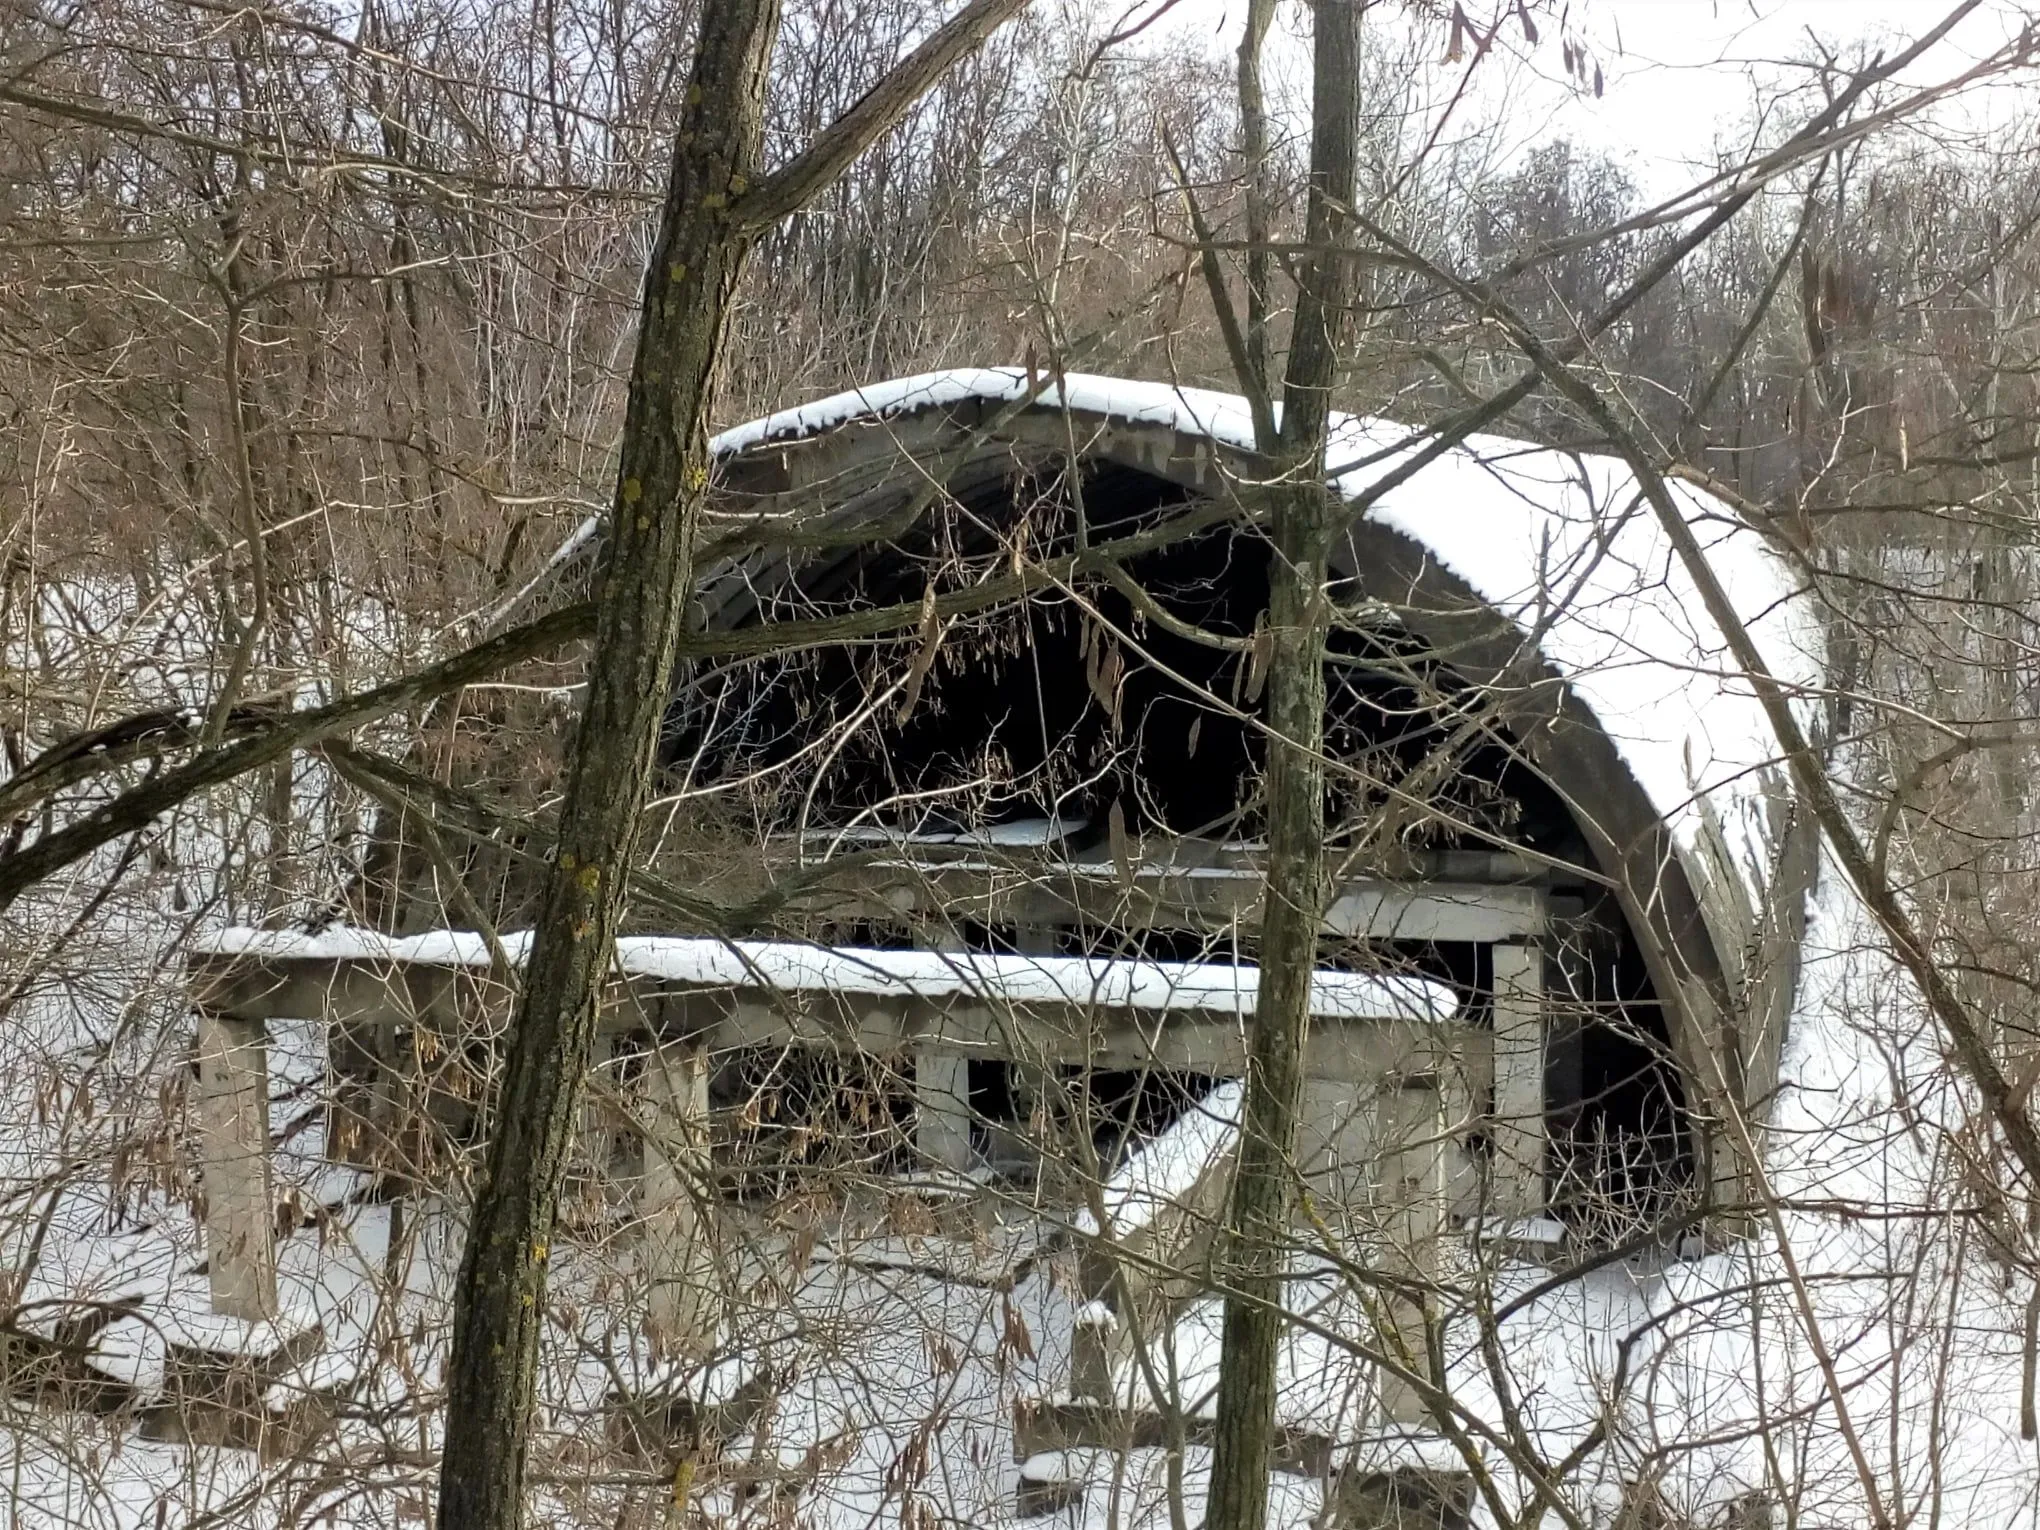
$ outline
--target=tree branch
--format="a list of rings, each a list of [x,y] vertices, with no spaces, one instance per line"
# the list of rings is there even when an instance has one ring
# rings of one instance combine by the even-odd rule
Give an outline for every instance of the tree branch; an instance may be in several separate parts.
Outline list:
[[[990,34],[1024,7],[1028,0],[972,0],[962,12],[931,35],[810,144],[803,152],[736,199],[733,215],[736,225],[755,231],[765,229],[794,212],[834,181],[856,158],[894,124],[954,64],[981,45]]]
[[[1196,198],[1173,138],[1164,128],[1162,137],[1193,234],[1205,283],[1224,344],[1251,413],[1257,449],[1272,454],[1278,447],[1276,424],[1269,391],[1259,365],[1249,347],[1227,288],[1213,233]]]
[[[61,830],[0,858],[0,911],[32,885],[122,835],[145,826],[199,792],[224,784],[289,752],[487,678],[510,665],[593,632],[596,607],[585,601],[561,609],[396,681],[306,711],[280,716],[247,708],[235,714],[248,735],[132,787]],[[1256,515],[1249,507],[1213,501],[1148,531],[1033,564],[938,598],[933,606],[938,617],[973,615],[1167,546],[1223,523],[1251,523]],[[17,815],[57,791],[123,765],[159,756],[195,742],[195,728],[183,715],[151,712],[54,747],[0,791],[0,809]],[[678,651],[689,659],[728,660],[784,653],[912,631],[927,617],[927,608],[917,600],[827,617],[771,623],[733,632],[683,634]]]
[[[592,631],[594,607],[584,603],[562,609],[401,679],[291,716],[234,743],[207,751],[183,765],[157,774],[57,831],[0,859],[0,911],[8,907],[23,891],[121,835],[139,830],[197,793],[276,760],[297,747],[486,678],[509,665]]]

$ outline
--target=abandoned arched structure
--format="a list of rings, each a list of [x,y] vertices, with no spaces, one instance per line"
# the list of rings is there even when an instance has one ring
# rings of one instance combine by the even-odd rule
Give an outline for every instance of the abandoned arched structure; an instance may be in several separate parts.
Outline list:
[[[1076,1334],[1068,1397],[1116,1400],[1125,1303],[1184,1294],[1127,1270],[1187,1264],[1217,1205],[1256,977],[1260,655],[1269,550],[1255,523],[1267,480],[1240,401],[1191,389],[995,369],[908,378],[770,417],[720,436],[693,636],[673,686],[639,902],[620,953],[614,1023],[624,1071],[671,1134],[643,1168],[653,1321],[682,1354],[714,1346],[696,1188],[713,1182],[733,1208],[817,1169],[880,1181],[1028,1192],[1084,1244],[1093,1326]],[[1330,878],[1299,1170],[1374,1252],[1426,1282],[1453,1227],[1508,1246],[1736,1228],[1748,1199],[1743,1162],[1775,1088],[1817,849],[1762,716],[1650,509],[1618,463],[1479,437],[1420,462],[1424,436],[1384,422],[1341,422],[1327,487],[1353,508],[1334,566],[1339,617],[1329,669]],[[506,935],[493,948],[418,884],[395,888],[379,930],[220,933],[195,949],[215,1301],[250,1317],[275,1304],[246,1079],[266,1017],[324,1013],[342,1088],[331,1145],[379,1167],[422,1132],[471,1133],[475,1101],[405,1072],[387,1038],[404,1028],[458,1037],[426,1050],[457,1058],[501,994],[530,880],[527,848],[482,837],[466,852],[467,894]],[[1719,503],[1683,488],[1681,506],[1775,674],[1810,691],[1819,679],[1818,627],[1781,556]],[[576,590],[600,542],[592,521],[500,618]],[[1384,1381],[1379,1406],[1405,1420],[1422,1411]],[[1036,1445],[1068,1425],[1033,1419]]]
[[[1345,613],[1331,676],[1330,749],[1347,770],[1331,804],[1346,871],[1451,882],[1453,869],[1548,898],[1548,991],[1575,1002],[1543,1049],[1552,1190],[1607,1190],[1611,1171],[1727,1208],[1741,1200],[1726,1113],[1760,1123],[1775,1081],[1815,854],[1812,826],[1790,799],[1768,730],[1657,524],[1618,465],[1486,438],[1461,445],[1385,495],[1380,491],[1421,440],[1386,424],[1346,421],[1333,444],[1336,490],[1360,504],[1334,566]],[[703,629],[731,633],[961,595],[1026,554],[1042,561],[1153,543],[1098,574],[1039,581],[1028,601],[930,618],[885,645],[691,664],[676,688],[665,765],[697,785],[780,771],[826,747],[828,760],[750,815],[770,828],[855,846],[881,834],[922,841],[1051,823],[1077,856],[1111,840],[1168,860],[1254,840],[1253,630],[1265,603],[1267,549],[1246,518],[1261,477],[1239,401],[1191,390],[1076,377],[1045,387],[1014,371],[911,378],[796,409],[722,436],[721,528],[799,527],[793,546],[772,539],[708,569],[700,587]],[[1819,637],[1774,549],[1703,494],[1682,501],[1778,674],[1817,682]],[[1129,932],[1068,907],[1059,921],[961,918],[944,938],[965,947],[1106,951]],[[1427,939],[1382,925],[1372,944],[1482,1004],[1494,988],[1490,942]],[[1208,945],[1212,930],[1142,924],[1148,952]]]

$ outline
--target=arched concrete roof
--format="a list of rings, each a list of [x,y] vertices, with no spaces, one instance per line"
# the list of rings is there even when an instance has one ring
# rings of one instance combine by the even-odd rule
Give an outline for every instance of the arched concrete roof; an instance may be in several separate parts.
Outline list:
[[[1660,523],[1621,461],[1473,436],[1398,482],[1395,474],[1428,440],[1424,431],[1381,420],[1338,417],[1329,454],[1329,482],[1357,506],[1337,567],[1477,682],[1506,681],[1511,726],[1526,752],[1569,803],[1642,944],[1695,1107],[1713,1116],[1723,1087],[1741,1108],[1759,1108],[1771,1089],[1796,977],[1796,950],[1815,861],[1811,827],[1792,806],[1770,726]],[[1003,480],[1017,453],[1124,465],[1217,499],[1265,481],[1244,400],[1207,390],[1072,374],[1051,381],[1014,367],[944,371],[866,386],[741,425],[715,438],[721,487],[711,519],[727,527],[791,524],[843,546],[929,489]],[[1746,628],[1776,675],[1811,698],[1822,680],[1821,626],[1811,598],[1781,551],[1716,498],[1678,482],[1672,491]],[[766,552],[704,569],[700,595],[711,626],[742,624],[788,557]],[[597,534],[591,520],[553,562],[567,562]]]
[[[1424,567],[1442,572],[1536,637],[1536,648],[1588,706],[1663,820],[1691,844],[1704,797],[1732,838],[1744,839],[1745,800],[1761,796],[1751,775],[1776,761],[1776,737],[1625,464],[1614,458],[1556,451],[1494,436],[1473,436],[1378,498],[1375,488],[1426,443],[1427,433],[1378,419],[1337,418],[1329,458],[1332,482],[1351,499],[1368,501],[1356,525],[1399,537]],[[941,371],[856,389],[735,427],[714,438],[714,450],[727,465],[771,455],[770,450],[865,426],[890,436],[915,416],[988,403],[1067,421],[1071,448],[1123,460],[1208,489],[1212,465],[1245,482],[1253,432],[1244,399],[1207,390],[1073,374],[1029,392],[1028,374],[1018,368]],[[1801,582],[1773,544],[1715,497],[1677,481],[1672,487],[1746,627],[1778,677],[1810,692],[1822,683],[1820,624]],[[1211,464],[1158,461],[1152,446],[1124,428],[1163,427],[1180,439],[1207,438],[1219,451]]]

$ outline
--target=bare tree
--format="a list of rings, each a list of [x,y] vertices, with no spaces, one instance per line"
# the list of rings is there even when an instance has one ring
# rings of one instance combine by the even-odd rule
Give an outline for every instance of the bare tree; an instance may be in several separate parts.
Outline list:
[[[1324,904],[1325,781],[1323,765],[1329,560],[1344,508],[1324,484],[1331,403],[1342,352],[1341,328],[1356,293],[1352,263],[1342,252],[1357,185],[1360,5],[1327,0],[1314,11],[1311,150],[1304,237],[1313,254],[1303,271],[1284,372],[1278,434],[1261,444],[1271,459],[1269,529],[1272,551],[1266,647],[1270,744],[1265,788],[1269,857],[1261,923],[1262,982],[1258,992],[1222,1270],[1227,1298],[1208,1524],[1220,1530],[1259,1530],[1266,1517],[1268,1460],[1274,1427],[1288,1228],[1295,1204],[1293,1175],[1303,1054]],[[1249,274],[1252,344],[1265,347],[1265,297]],[[1249,350],[1241,385],[1254,390],[1266,366]],[[1258,71],[1247,52],[1257,41],[1251,16],[1241,80]],[[1256,420],[1275,417],[1265,401]],[[1249,207],[1264,193],[1250,186]]]
[[[622,869],[633,864],[692,575],[701,500],[710,478],[706,423],[732,297],[757,232],[798,209],[1022,0],[974,0],[787,165],[767,175],[759,164],[764,93],[779,12],[771,0],[735,0],[705,8],[658,239],[652,251],[603,572],[589,685],[572,755],[563,815],[535,921],[532,955],[510,1030],[483,1178],[471,1218],[457,1304],[440,1497],[442,1523],[507,1528],[522,1522],[525,1442],[543,1322],[544,1279],[559,1193],[625,886]],[[674,1490],[685,1501],[685,1471]]]

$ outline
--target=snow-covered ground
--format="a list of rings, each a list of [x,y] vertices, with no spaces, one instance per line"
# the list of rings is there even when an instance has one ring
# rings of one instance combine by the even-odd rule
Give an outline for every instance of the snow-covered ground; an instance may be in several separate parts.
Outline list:
[[[1654,1251],[1556,1283],[1542,1266],[1504,1261],[1458,1267],[1471,1306],[1506,1314],[1488,1348],[1472,1309],[1447,1329],[1451,1387],[1503,1495],[1522,1495],[1533,1455],[1548,1464],[1603,1436],[1559,1481],[1563,1501],[1593,1522],[1642,1478],[1710,1524],[1748,1489],[1771,1487],[1807,1526],[1865,1523],[1866,1475],[1890,1513],[1925,1524],[2040,1524],[2040,1449],[2018,1436],[2025,1281],[2008,1275],[1958,1193],[1956,1103],[1943,1095],[1926,1020],[1834,878],[1825,878],[1767,1158],[1793,1260],[1781,1258],[1778,1228],[1695,1258]],[[711,1401],[766,1368],[778,1381],[767,1427],[734,1440],[728,1482],[709,1473],[699,1507],[735,1524],[789,1510],[818,1526],[999,1522],[1013,1515],[1012,1406],[1060,1377],[1076,1300],[1065,1261],[1027,1262],[1058,1230],[1017,1206],[973,1244],[816,1225],[763,1235],[747,1249],[742,1348],[705,1385]],[[306,1105],[322,1064],[315,1027],[280,1027],[271,1067],[285,1178],[308,1215],[283,1244],[286,1328],[317,1323],[325,1343],[271,1398],[281,1411],[299,1388],[341,1398],[339,1424],[296,1461],[143,1438],[132,1420],[7,1401],[0,1448],[14,1522],[25,1525],[398,1524],[416,1521],[431,1493],[431,1410],[458,1252],[457,1218],[437,1199],[404,1203],[391,1251],[392,1207],[361,1201],[347,1172],[320,1166],[319,1124]],[[176,1120],[175,1058],[120,1053],[50,1007],[50,1030],[24,1023],[8,1036],[8,1080],[42,1079],[39,1093],[12,1092],[1,1150],[11,1186],[48,1185],[7,1227],[7,1263],[19,1270],[32,1237],[37,1257],[19,1296],[21,1330],[50,1336],[89,1303],[140,1304],[97,1330],[89,1364],[149,1395],[161,1387],[168,1344],[215,1343],[186,1180],[116,1181],[80,1115],[127,1110],[135,1123]],[[557,1267],[546,1423],[534,1468],[561,1524],[629,1522],[658,1502],[664,1466],[596,1450],[604,1396],[618,1377],[643,1385],[664,1373],[641,1335],[627,1229],[589,1215]],[[1367,1330],[1349,1287],[1321,1276],[1291,1296],[1315,1327],[1290,1343],[1281,1417],[1296,1428],[1343,1432],[1362,1414],[1372,1383],[1338,1336]],[[1169,1524],[1167,1457],[1140,1450],[1090,1460],[1079,1524],[1106,1527]],[[1194,1309],[1171,1340],[1182,1396],[1202,1412],[1215,1374],[1216,1312]],[[1322,1483],[1283,1475],[1273,1484],[1279,1524],[1308,1524],[1322,1507]],[[1207,1459],[1192,1443],[1182,1477],[1188,1523],[1196,1523]],[[135,962],[123,977],[137,996],[162,990],[164,970]],[[1228,1129],[1217,1105],[1192,1135]],[[781,1495],[743,1490],[744,1479],[787,1484]]]

